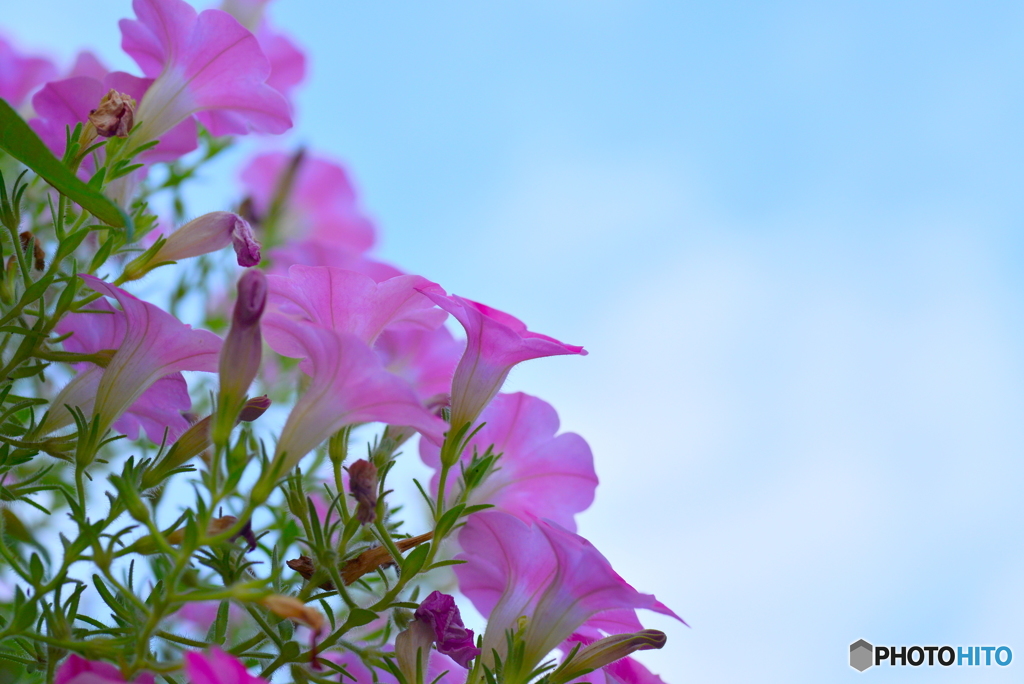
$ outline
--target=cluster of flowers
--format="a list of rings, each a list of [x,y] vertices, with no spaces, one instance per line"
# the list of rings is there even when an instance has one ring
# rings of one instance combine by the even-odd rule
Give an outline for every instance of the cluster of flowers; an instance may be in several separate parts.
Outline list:
[[[375,228],[363,214],[343,168],[308,152],[258,154],[240,174],[247,196],[233,211],[213,211],[162,235],[148,201],[173,192],[238,135],[281,133],[291,127],[291,91],[305,76],[304,54],[266,20],[264,0],[232,0],[200,13],[182,0],[133,0],[136,18],[121,20],[122,46],[143,75],[108,71],[95,56],[84,52],[64,74],[44,58],[24,55],[0,37],[0,97],[9,105],[0,124],[0,169],[8,179],[23,165],[30,170],[9,186],[0,178],[3,248],[10,253],[0,286],[4,351],[0,363],[0,495],[6,502],[0,548],[13,589],[0,615],[0,656],[25,676],[67,684],[174,681],[210,684],[263,683],[287,666],[293,681],[496,683],[661,682],[629,654],[665,645],[665,634],[640,625],[637,608],[677,616],[652,596],[635,591],[576,530],[574,516],[592,503],[597,482],[590,448],[577,434],[561,433],[556,410],[536,396],[499,392],[512,367],[530,359],[587,352],[531,330],[514,317],[371,258]],[[209,294],[216,279],[210,255],[231,246],[242,272],[225,335],[196,328],[120,287],[176,263],[184,290]],[[420,459],[435,472],[423,493],[429,530],[411,537],[385,484],[401,446],[418,434]],[[433,589],[453,580],[488,623],[482,636],[465,627],[453,596]],[[38,542],[38,529],[54,535],[53,510],[66,507],[75,532],[54,555]],[[254,433],[272,398],[290,408],[269,449]],[[379,426],[362,459],[349,459],[349,443],[365,424]],[[89,499],[103,473],[110,485],[103,516]],[[48,374],[61,367],[74,374],[59,391]],[[81,561],[91,564],[87,583],[68,574]],[[449,315],[465,329],[464,342],[444,327]],[[189,390],[184,371],[211,373]],[[199,474],[191,490],[174,484],[185,473]],[[190,627],[209,627],[204,639],[185,635]],[[150,566],[146,581],[136,579],[136,562]],[[30,521],[29,505],[51,515]],[[177,520],[160,522],[170,507]]]

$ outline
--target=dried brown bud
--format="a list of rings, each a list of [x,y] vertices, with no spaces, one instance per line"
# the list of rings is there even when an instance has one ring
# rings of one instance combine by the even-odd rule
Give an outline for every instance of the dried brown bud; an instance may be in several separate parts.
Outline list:
[[[311,580],[316,571],[316,568],[311,558],[303,555],[296,559],[286,561],[286,564],[293,570],[300,574],[307,581]],[[330,591],[334,590],[334,584],[329,581],[322,582],[319,586],[326,591]]]
[[[36,270],[41,271],[45,269],[45,254],[42,248],[40,240],[29,231],[24,231],[19,236],[20,242],[23,250],[27,256],[31,247],[34,261],[34,266]]]
[[[103,97],[97,108],[90,111],[88,118],[90,123],[95,127],[98,134],[105,137],[126,137],[133,127],[136,102],[132,97],[112,89]]]
[[[376,517],[377,493],[377,469],[373,464],[361,458],[348,468],[349,478],[349,491],[357,503],[355,514],[356,518],[363,524],[372,523]]]
[[[317,610],[308,606],[294,597],[274,594],[265,598],[260,602],[275,614],[311,628],[316,632],[320,632],[325,624],[325,616]]]

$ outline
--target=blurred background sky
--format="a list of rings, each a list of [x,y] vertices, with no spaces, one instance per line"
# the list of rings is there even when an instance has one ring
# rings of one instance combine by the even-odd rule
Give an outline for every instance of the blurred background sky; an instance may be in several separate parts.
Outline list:
[[[379,255],[454,291],[511,312],[537,330],[588,348],[591,356],[530,361],[513,374],[508,387],[545,397],[593,447],[602,484],[579,528],[638,589],[656,594],[690,623],[690,629],[652,615],[645,623],[669,633],[668,647],[640,658],[668,682],[837,681],[1010,681],[1024,664],[1024,553],[1022,549],[1024,292],[1022,288],[1024,5],[1007,2],[687,2],[632,0],[521,0],[517,2],[337,2],[277,0],[270,17],[308,50],[312,65],[289,144],[304,143],[345,162],[383,235]],[[115,66],[137,71],[119,51],[118,18],[131,15],[128,0],[88,2],[4,2],[2,26],[24,48],[45,48],[65,58],[90,45]],[[877,668],[860,675],[847,665],[848,646],[860,637],[878,645],[1009,645],[1016,656],[1009,668]],[[219,209],[239,195],[231,170],[237,155],[211,174],[195,209]]]

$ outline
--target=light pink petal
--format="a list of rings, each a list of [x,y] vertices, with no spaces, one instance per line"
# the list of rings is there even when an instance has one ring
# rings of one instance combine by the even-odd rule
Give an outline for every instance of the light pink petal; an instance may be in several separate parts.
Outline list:
[[[294,407],[281,433],[277,448],[278,455],[287,453],[288,469],[344,425],[375,422],[412,426],[430,439],[440,442],[446,424],[423,408],[407,383],[383,369],[379,359],[365,343],[355,336],[309,325],[294,327],[293,333],[306,360],[300,367],[311,375],[311,381]],[[264,316],[264,329],[271,327],[273,318],[280,318],[280,313]]]
[[[492,444],[494,453],[502,454],[497,469],[472,496],[471,503],[489,503],[527,522],[539,518],[547,518],[571,530],[575,530],[574,515],[588,508],[593,501],[598,480],[594,470],[592,453],[585,440],[574,432],[557,435],[559,420],[554,408],[542,400],[522,393],[498,395],[479,417],[484,424],[462,456],[467,465],[475,450],[482,454]],[[420,445],[420,456],[426,464],[439,469],[439,448],[423,440]],[[435,489],[440,478],[436,472],[431,484]],[[449,492],[455,490],[455,483],[449,481]]]
[[[449,395],[454,371],[465,345],[454,338],[446,327],[441,326],[435,329],[386,329],[379,337],[374,347],[387,369],[408,381],[424,403]]]
[[[292,241],[268,251],[271,266],[268,272],[279,275],[287,275],[288,269],[294,265],[317,266],[330,266],[358,272],[368,276],[378,283],[404,273],[392,265],[366,258],[361,253],[350,250],[334,242],[324,242],[308,239],[300,241]]]
[[[58,74],[56,68],[48,59],[25,55],[17,51],[12,44],[0,36],[0,97],[6,100],[14,108],[18,108],[32,91]]]
[[[293,89],[304,80],[306,71],[306,59],[304,53],[286,35],[270,30],[268,23],[264,21],[255,33],[263,51],[271,65],[271,73],[266,83],[288,98]]]
[[[189,684],[267,684],[265,680],[249,674],[244,665],[237,659],[226,653],[217,647],[213,647],[205,653],[189,652],[185,654],[185,672],[189,679]]]
[[[109,70],[98,58],[95,54],[87,50],[79,52],[70,70],[64,77],[67,78],[82,76],[90,77],[96,79],[101,80],[108,74]]]
[[[147,673],[139,674],[131,680],[125,680],[118,669],[114,665],[103,662],[86,660],[76,654],[72,654],[60,665],[54,676],[54,684],[126,684],[154,684],[153,675]]]
[[[61,335],[72,334],[62,342],[64,349],[69,352],[85,354],[91,354],[104,350],[117,349],[123,341],[126,330],[126,321],[123,313],[117,310],[106,299],[99,299],[89,304],[86,312],[66,314],[55,326],[55,331]]]
[[[66,130],[68,126],[73,130],[78,123],[87,121],[89,111],[95,108],[107,91],[100,80],[83,76],[47,83],[33,98],[33,106],[39,117],[30,121],[31,126],[55,155],[62,156],[66,148]]]
[[[167,431],[166,444],[172,444],[190,425],[182,414],[191,408],[191,402],[184,377],[179,373],[173,373],[158,380],[145,390],[121,417],[113,423],[113,428],[133,440],[138,438],[140,430],[144,431],[148,439],[155,444],[161,444]]]

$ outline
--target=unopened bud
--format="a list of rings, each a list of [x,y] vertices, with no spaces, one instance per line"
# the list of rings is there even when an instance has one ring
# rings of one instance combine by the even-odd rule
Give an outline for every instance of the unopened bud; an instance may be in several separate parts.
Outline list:
[[[658,630],[648,629],[635,633],[617,634],[594,642],[579,650],[574,657],[550,675],[551,684],[561,684],[572,681],[588,673],[610,664],[639,650],[661,649],[666,643],[668,637]]]
[[[271,405],[271,401],[267,395],[262,395],[253,399],[249,399],[243,407],[239,415],[239,422],[252,422],[256,420],[266,412]]]
[[[325,624],[325,616],[317,610],[308,606],[294,597],[274,594],[266,597],[259,602],[280,617],[288,619],[311,628],[316,632],[320,632]]]
[[[242,217],[230,212],[216,211],[204,215],[187,223],[171,233],[151,260],[153,264],[171,261],[177,261],[217,251],[229,245],[234,247],[238,265],[249,268],[260,263],[260,245],[256,240],[249,225]]]
[[[136,101],[130,96],[112,89],[103,98],[97,108],[90,111],[88,118],[89,122],[95,127],[98,134],[104,137],[127,137],[133,126],[136,106]]]
[[[267,279],[261,271],[251,269],[245,272],[238,282],[238,296],[235,303],[232,324],[221,351],[219,364],[220,388],[217,425],[214,434],[215,443],[221,443],[235,424],[241,409],[240,405],[257,373],[261,362],[262,344],[260,321],[267,300]]]
[[[45,254],[42,248],[39,238],[34,236],[32,232],[28,231],[24,231],[19,236],[22,249],[28,257],[30,251],[34,261],[34,266],[36,270],[41,271],[45,269]]]
[[[357,503],[355,514],[356,518],[363,524],[373,523],[376,518],[377,492],[378,487],[377,476],[377,468],[367,460],[361,459],[352,464],[348,469],[349,477],[349,491]]]

